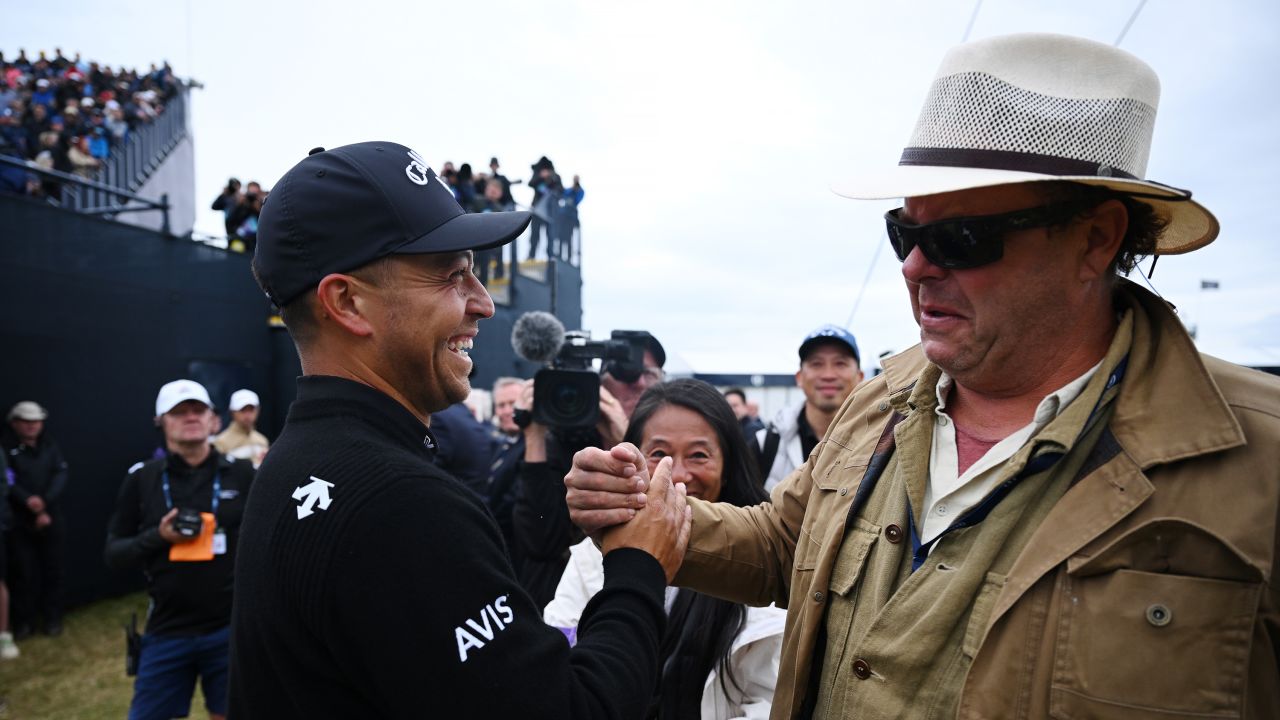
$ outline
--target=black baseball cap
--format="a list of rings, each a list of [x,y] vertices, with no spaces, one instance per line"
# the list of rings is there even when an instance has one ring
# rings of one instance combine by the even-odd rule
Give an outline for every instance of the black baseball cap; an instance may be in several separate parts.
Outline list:
[[[284,306],[330,273],[351,271],[386,255],[436,253],[486,249],[506,244],[521,234],[531,220],[528,211],[466,214],[448,187],[417,152],[394,142],[376,141],[348,145],[328,150],[317,148],[287,172],[270,193],[261,210],[253,268],[261,287],[276,305]]]

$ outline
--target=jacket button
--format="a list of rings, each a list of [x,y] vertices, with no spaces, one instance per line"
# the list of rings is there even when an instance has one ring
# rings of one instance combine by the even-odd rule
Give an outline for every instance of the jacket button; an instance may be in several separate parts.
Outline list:
[[[884,412],[889,409],[890,405],[888,401],[883,401],[879,404],[878,409],[880,412]]]
[[[847,488],[841,488],[839,491],[839,495],[841,496],[845,496],[849,493]]]
[[[819,591],[813,593],[813,601],[821,603],[823,600],[823,593]]]
[[[853,662],[852,668],[854,675],[859,679],[864,680],[870,677],[871,673],[871,669],[868,663],[862,659],[858,659]]]
[[[1146,609],[1146,619],[1153,627],[1162,627],[1170,623],[1172,618],[1172,612],[1168,607],[1161,604],[1153,604]]]
[[[884,535],[889,542],[895,544],[899,543],[902,539],[903,533],[900,527],[895,524],[889,524],[884,531]]]

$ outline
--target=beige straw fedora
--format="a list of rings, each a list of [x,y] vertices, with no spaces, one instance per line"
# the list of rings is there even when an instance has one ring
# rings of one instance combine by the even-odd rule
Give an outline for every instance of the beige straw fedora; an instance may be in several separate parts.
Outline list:
[[[1057,180],[1099,185],[1130,194],[1152,205],[1169,224],[1157,244],[1156,254],[1182,254],[1211,243],[1220,231],[1217,219],[1185,190],[1144,179],[1160,92],[1157,74],[1139,58],[1111,46],[1085,39],[1053,34],[1016,34],[980,40],[955,47],[945,56],[930,89],[915,129],[897,167],[872,170],[832,188],[837,194],[854,199],[882,199],[917,196],[1014,183]]]

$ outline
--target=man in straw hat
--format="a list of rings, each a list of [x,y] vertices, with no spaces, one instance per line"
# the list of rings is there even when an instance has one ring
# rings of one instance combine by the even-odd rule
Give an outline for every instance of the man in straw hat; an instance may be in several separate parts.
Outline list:
[[[999,717],[1280,717],[1280,627],[1275,580],[1280,472],[1280,386],[1274,378],[1199,354],[1169,305],[1120,276],[1141,256],[1186,253],[1214,240],[1218,223],[1188,192],[1143,179],[1158,97],[1158,78],[1141,60],[1107,45],[1057,35],[1014,35],[965,44],[946,55],[900,166],[839,187],[849,198],[906,198],[885,220],[920,329],[921,345],[884,362],[884,372],[854,392],[806,463],[773,490],[770,502],[749,509],[692,501],[692,538],[676,583],[745,603],[786,605],[790,613],[772,717]],[[573,517],[588,531],[618,520],[639,483],[629,473],[643,461],[618,449],[582,452],[567,482]]]

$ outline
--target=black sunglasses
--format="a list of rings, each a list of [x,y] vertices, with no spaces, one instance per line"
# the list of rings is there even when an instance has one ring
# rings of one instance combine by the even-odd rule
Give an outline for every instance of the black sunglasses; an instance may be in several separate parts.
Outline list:
[[[937,267],[948,269],[971,269],[995,262],[1002,258],[1005,234],[1015,231],[1057,225],[1067,222],[1084,210],[1097,205],[1100,200],[1088,202],[1073,202],[1042,206],[996,215],[953,218],[925,224],[911,224],[900,219],[902,208],[888,211],[885,215],[889,240],[899,260],[904,262],[912,249],[918,246],[926,258]]]

